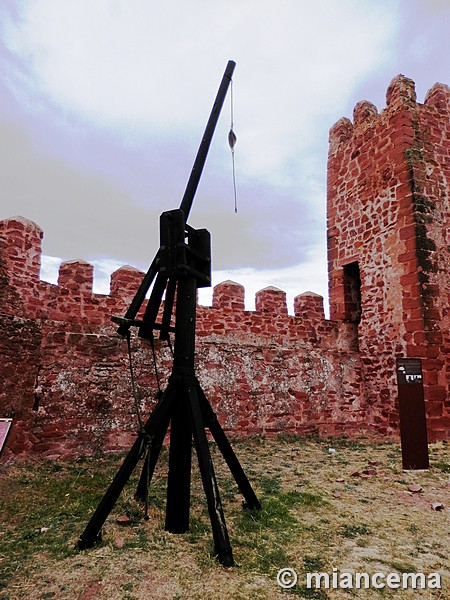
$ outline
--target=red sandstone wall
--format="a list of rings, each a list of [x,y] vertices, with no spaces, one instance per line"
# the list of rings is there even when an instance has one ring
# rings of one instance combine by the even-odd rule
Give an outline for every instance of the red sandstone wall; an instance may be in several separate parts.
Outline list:
[[[109,317],[114,314],[123,315],[144,274],[131,267],[124,267],[112,274],[110,295],[92,294],[93,267],[84,261],[72,261],[61,264],[58,286],[39,281],[42,231],[37,225],[20,217],[0,222],[0,294],[2,326],[0,330],[0,415],[15,419],[8,446],[10,452],[58,456],[128,448],[137,428],[131,391],[125,340],[116,334]],[[269,287],[256,295],[256,311],[244,311],[244,287],[232,282],[225,282],[215,287],[212,307],[199,307],[197,323],[197,373],[203,387],[225,428],[235,436],[315,432],[329,434],[359,430],[366,423],[361,393],[360,363],[354,347],[354,326],[324,320],[323,298],[310,292],[295,298],[295,316],[287,315],[285,292]],[[149,343],[134,337],[133,348],[138,395],[143,414],[147,415],[153,405],[156,386]],[[171,358],[168,348],[157,348],[158,364],[163,388],[170,370]]]
[[[450,436],[449,387],[449,240],[450,112],[450,89],[438,83],[430,90],[423,106],[416,102],[414,82],[400,75],[391,83],[387,92],[387,107],[380,114],[370,102],[360,102],[355,106],[353,120],[342,119],[331,129],[328,168],[328,251],[331,318],[339,320],[353,319],[352,298],[345,273],[346,265],[358,262],[361,282],[361,315],[358,327],[358,341],[362,361],[366,400],[370,409],[367,416],[381,432],[396,431],[398,424],[395,361],[396,357],[417,357],[423,360],[424,380],[429,432],[432,439]]]
[[[415,146],[407,158],[411,174],[419,282],[421,292],[423,331],[413,336],[411,351],[423,357],[426,377],[425,386],[430,423],[440,437],[448,437],[450,433],[450,212],[449,190],[450,186],[450,87],[437,83],[428,93],[423,105],[419,105],[413,124],[415,135]]]
[[[397,432],[398,420],[395,360],[399,357],[422,358],[430,439],[450,438],[450,329],[449,325],[450,283],[449,191],[450,181],[450,89],[437,83],[428,94],[423,105],[416,102],[413,81],[399,75],[388,88],[386,109],[379,113],[369,101],[356,104],[352,121],[343,118],[331,129],[328,168],[328,250],[331,322],[324,319],[322,298],[309,292],[295,298],[295,316],[287,315],[285,292],[270,287],[256,294],[256,311],[244,311],[244,288],[230,281],[215,287],[212,307],[199,307],[197,326],[197,374],[224,427],[235,435],[318,432],[322,434],[349,433],[371,427],[382,433]],[[8,452],[58,456],[128,448],[137,427],[130,387],[125,341],[115,334],[110,315],[123,315],[144,274],[127,265],[112,274],[110,295],[92,294],[93,266],[81,260],[62,263],[57,286],[39,280],[42,232],[37,225],[21,217],[0,222],[0,416],[14,418]],[[144,415],[152,409],[156,387],[147,341],[133,339],[138,396]],[[163,388],[171,366],[169,349],[158,347],[158,362]],[[347,265],[359,263],[360,286]],[[360,287],[361,312],[355,290]]]

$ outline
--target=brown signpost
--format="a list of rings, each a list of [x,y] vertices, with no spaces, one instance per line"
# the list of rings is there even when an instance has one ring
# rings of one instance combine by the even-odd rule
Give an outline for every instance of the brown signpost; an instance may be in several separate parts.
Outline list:
[[[409,358],[397,358],[397,375],[399,406],[400,430],[401,440],[403,469],[408,470],[429,469],[429,462],[427,432],[424,396],[421,359]]]

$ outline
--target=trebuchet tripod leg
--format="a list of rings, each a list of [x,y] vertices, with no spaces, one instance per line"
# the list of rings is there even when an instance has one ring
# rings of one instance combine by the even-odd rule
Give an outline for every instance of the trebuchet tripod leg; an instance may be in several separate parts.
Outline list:
[[[101,539],[101,529],[136,466],[141,454],[142,441],[140,435],[134,443],[120,468],[87,525],[78,542],[78,548],[82,549],[91,547]],[[162,419],[165,419],[171,408],[173,396],[171,385],[169,386],[154,409],[147,421],[144,427],[145,433],[152,437]]]
[[[219,491],[204,427],[196,386],[192,385],[187,388],[187,397],[194,440],[204,489],[207,500],[213,535],[215,551],[221,564],[227,567],[234,565],[231,545],[229,539]]]
[[[174,533],[183,533],[189,530],[190,496],[192,442],[192,432],[190,424],[189,414],[185,398],[185,389],[180,389],[173,403],[171,423],[167,493],[165,530]]]
[[[217,416],[210,405],[202,389],[198,385],[198,394],[204,421],[210,431],[238,486],[246,502],[246,507],[252,509],[261,509],[261,505],[230,443],[217,418]]]
[[[162,421],[156,429],[150,450],[144,462],[140,479],[136,491],[135,496],[136,500],[144,502],[146,500],[148,487],[152,479],[154,472],[160,453],[164,439],[166,435],[170,420],[170,413],[160,420]]]

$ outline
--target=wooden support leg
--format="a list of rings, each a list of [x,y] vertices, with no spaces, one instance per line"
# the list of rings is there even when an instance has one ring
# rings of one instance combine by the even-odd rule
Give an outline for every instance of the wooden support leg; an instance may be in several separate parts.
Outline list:
[[[261,505],[257,498],[255,493],[226,435],[217,419],[216,415],[209,403],[203,391],[198,386],[198,394],[202,413],[205,424],[208,428],[213,436],[221,453],[225,460],[246,502],[246,507],[252,509],[261,509]]]
[[[152,479],[154,472],[167,431],[170,420],[170,413],[165,418],[161,419],[161,423],[155,432],[150,451],[147,455],[144,463],[140,479],[136,490],[135,497],[137,500],[143,502],[147,500],[148,488]]]
[[[194,385],[188,387],[187,393],[190,418],[203,486],[207,500],[213,535],[215,551],[221,564],[225,566],[233,566],[234,562],[219,491],[204,427],[196,386]]]
[[[142,441],[140,435],[136,440],[126,457],[120,468],[87,525],[78,542],[79,549],[89,548],[101,539],[101,529],[135,468],[141,455]],[[170,384],[144,426],[145,433],[152,437],[162,420],[166,419],[171,410],[173,396],[172,392],[173,388]]]
[[[168,480],[165,530],[174,533],[183,533],[189,530],[190,496],[191,468],[192,440],[192,434],[188,412],[185,399],[185,391],[180,389],[174,402],[171,421]]]

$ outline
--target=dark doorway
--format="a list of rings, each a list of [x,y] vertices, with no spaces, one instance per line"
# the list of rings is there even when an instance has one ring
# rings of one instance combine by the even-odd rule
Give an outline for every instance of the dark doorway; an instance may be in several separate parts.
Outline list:
[[[345,319],[346,321],[358,324],[361,319],[361,284],[359,264],[356,261],[343,266],[344,297],[345,313]]]

